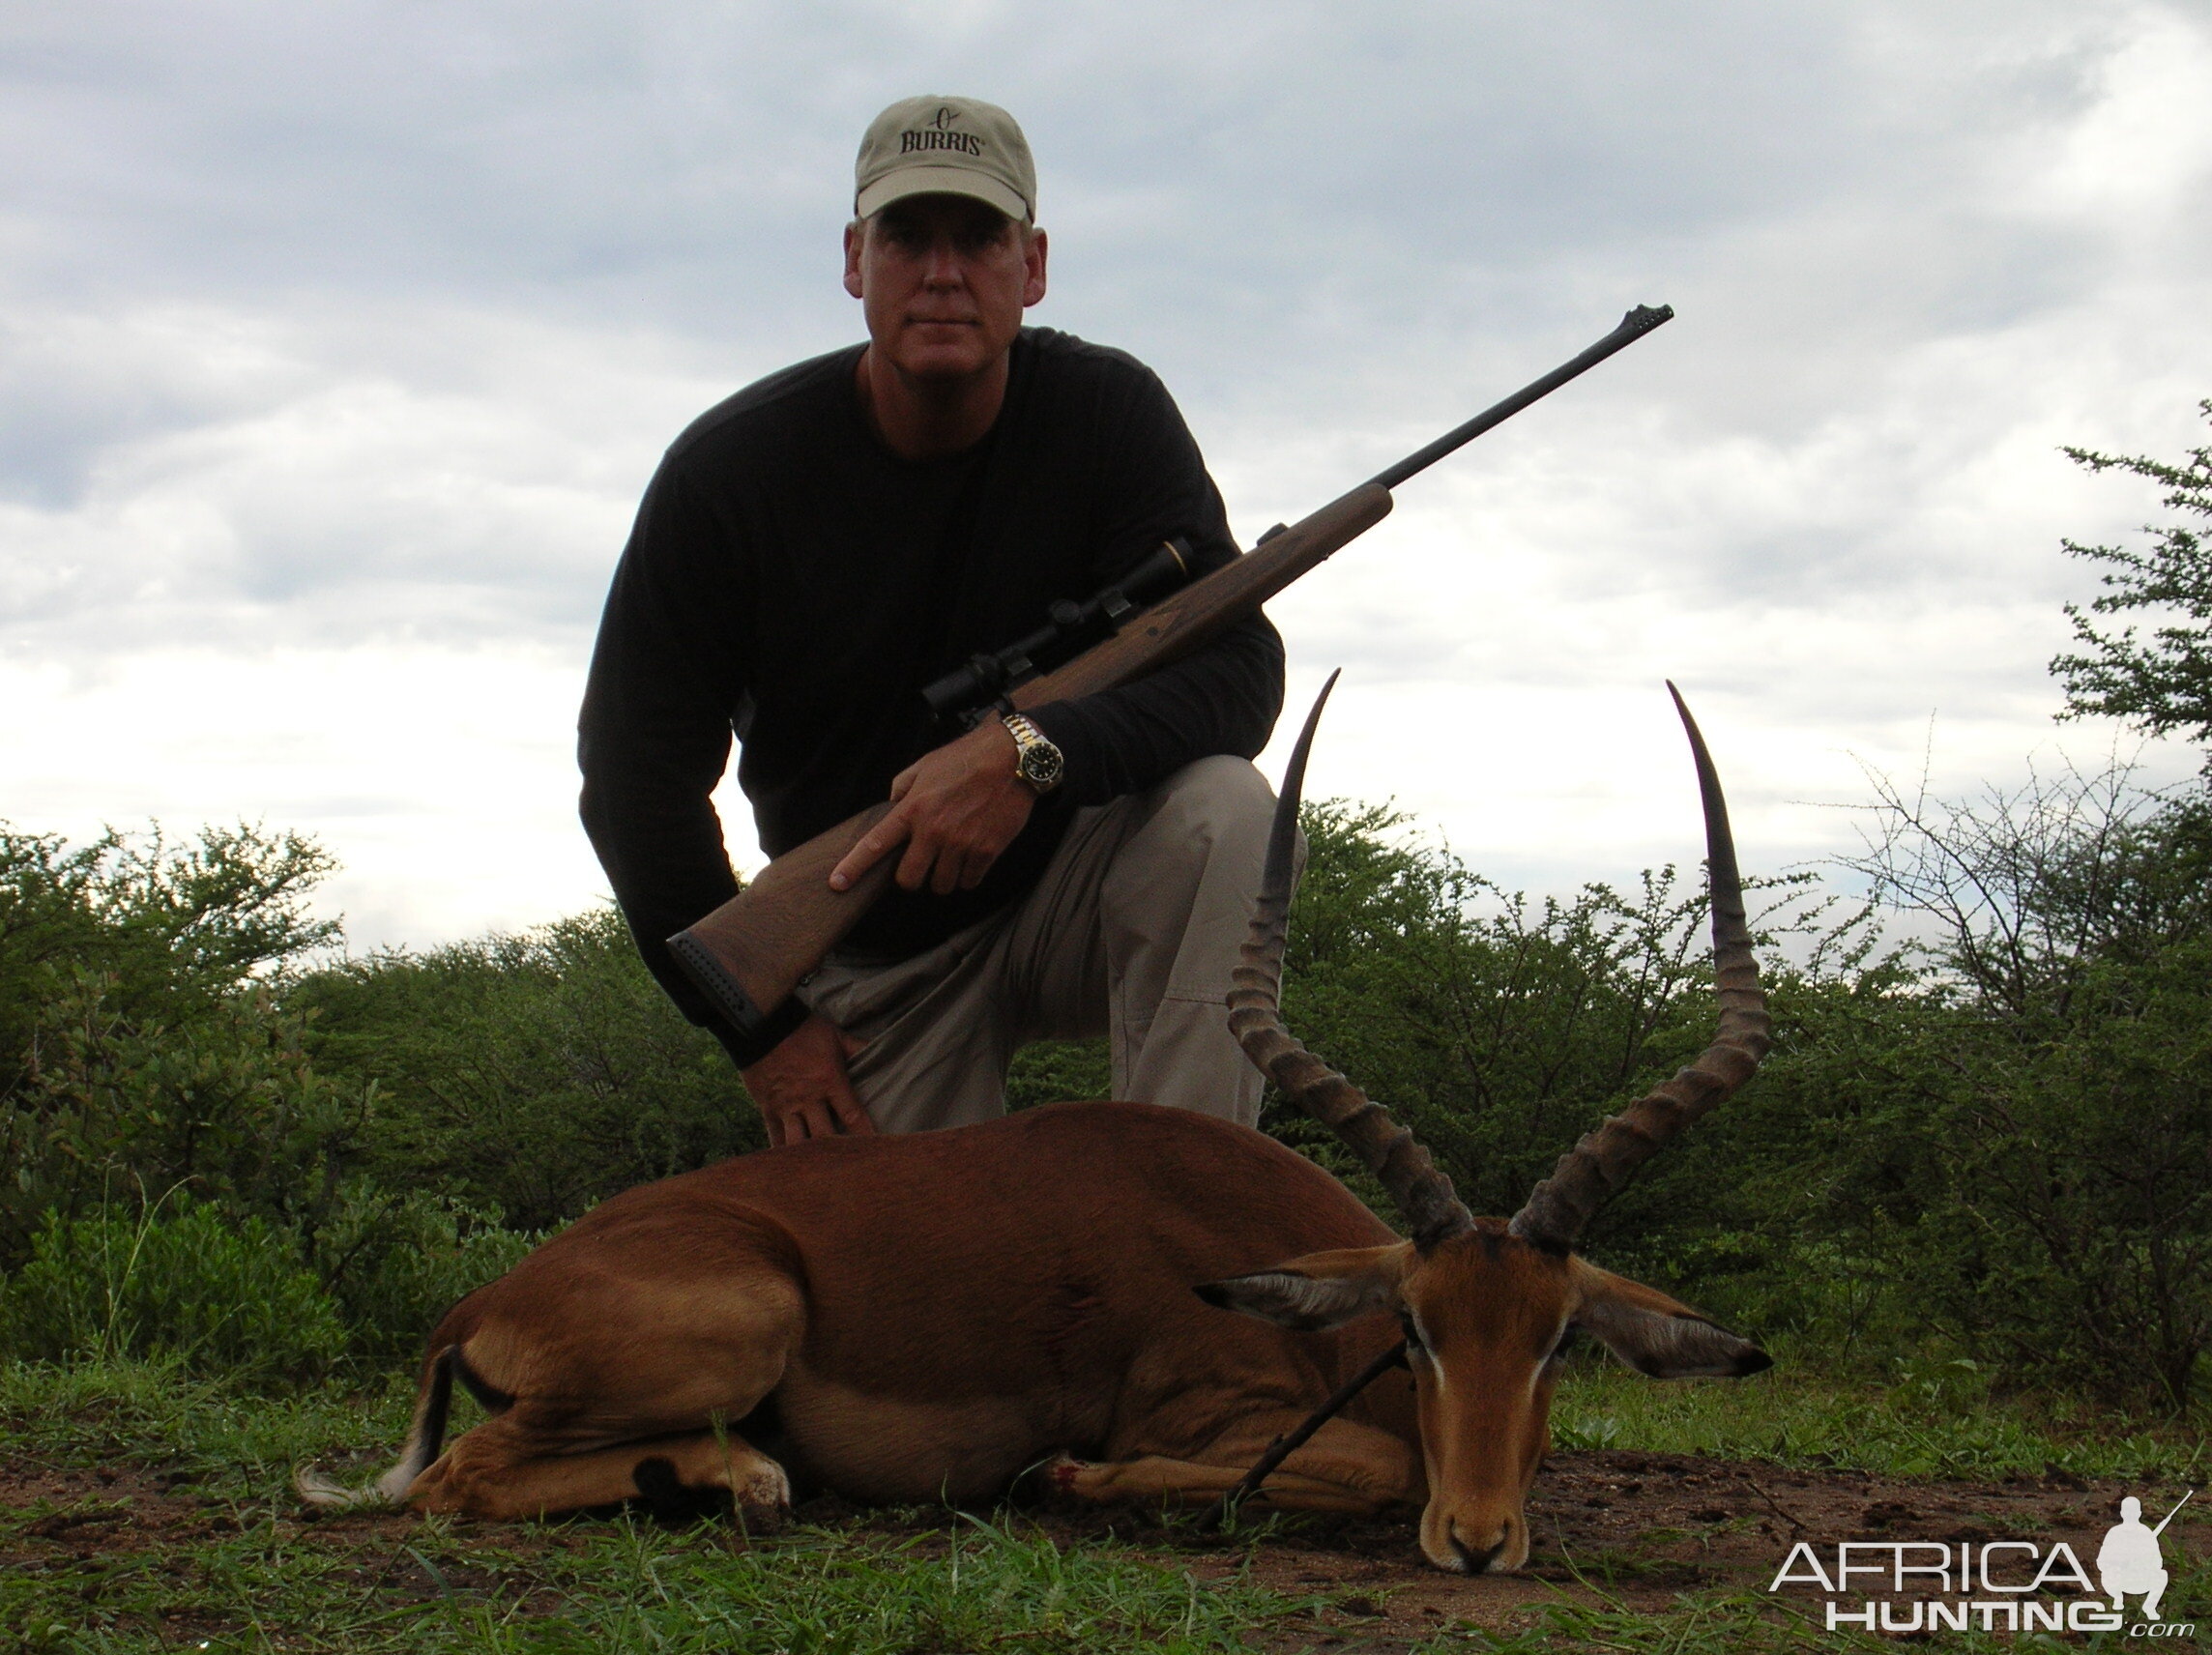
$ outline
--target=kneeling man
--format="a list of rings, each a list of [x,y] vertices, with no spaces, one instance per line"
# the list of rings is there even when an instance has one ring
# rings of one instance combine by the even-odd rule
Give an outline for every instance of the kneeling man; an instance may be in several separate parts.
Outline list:
[[[1110,1035],[1115,1095],[1254,1120],[1262,1086],[1227,1031],[1222,1002],[1261,872],[1271,795],[1252,766],[1282,703],[1282,645],[1259,616],[1179,661],[1124,687],[949,732],[931,718],[920,686],[1036,627],[1052,601],[1090,596],[1174,536],[1190,544],[1200,573],[1235,556],[1221,499],[1174,403],[1154,374],[1125,354],[1021,322],[1046,291],[1047,249],[1027,140],[1004,110],[969,99],[917,97],[887,108],[863,137],[845,246],[844,286],[862,303],[868,342],[774,373],[708,412],[676,441],[650,485],[607,600],[580,722],[584,822],[647,963],[685,1014],[724,1039],[776,1144],[839,1132],[926,1130],[1000,1115],[1010,1055],[1030,1039]],[[815,974],[763,1042],[742,1044],[676,967],[663,942],[737,891],[711,799],[735,737],[762,847],[776,857],[887,796],[896,806],[830,877],[839,884],[894,856],[897,884]]]

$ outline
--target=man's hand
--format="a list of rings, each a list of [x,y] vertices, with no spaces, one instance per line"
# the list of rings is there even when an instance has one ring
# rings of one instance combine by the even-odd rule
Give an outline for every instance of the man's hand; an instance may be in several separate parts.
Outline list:
[[[763,1115],[771,1147],[840,1134],[870,1135],[877,1129],[851,1087],[845,1061],[857,1046],[832,1025],[820,1017],[811,1017],[763,1058],[741,1072],[745,1087]]]
[[[893,779],[890,796],[894,807],[846,855],[830,876],[830,888],[842,890],[901,843],[907,847],[895,874],[897,885],[911,892],[926,885],[939,895],[975,887],[1026,824],[1037,797],[1017,774],[1018,746],[1004,723],[992,716],[963,737],[927,754]]]

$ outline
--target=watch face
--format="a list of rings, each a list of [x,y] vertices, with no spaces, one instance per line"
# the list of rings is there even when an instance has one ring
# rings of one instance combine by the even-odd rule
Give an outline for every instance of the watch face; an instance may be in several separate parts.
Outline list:
[[[1060,781],[1063,767],[1062,757],[1057,746],[1048,741],[1040,740],[1024,746],[1020,755],[1020,771],[1024,780],[1040,791],[1048,790]]]

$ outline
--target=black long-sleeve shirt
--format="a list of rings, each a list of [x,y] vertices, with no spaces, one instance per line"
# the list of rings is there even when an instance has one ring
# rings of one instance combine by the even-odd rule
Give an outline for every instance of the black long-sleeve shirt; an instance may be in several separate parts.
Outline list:
[[[580,722],[584,823],[650,968],[693,1021],[713,1021],[705,1002],[674,966],[663,942],[737,890],[710,797],[726,767],[733,731],[742,744],[739,771],[765,851],[776,857],[885,797],[896,772],[956,733],[933,723],[918,689],[979,651],[996,650],[1036,627],[1052,600],[1089,597],[1171,536],[1185,536],[1208,569],[1235,556],[1220,497],[1174,403],[1154,374],[1127,355],[1048,330],[1024,329],[1013,347],[1006,399],[989,436],[959,456],[916,462],[894,456],[868,425],[855,384],[860,346],[802,363],[754,384],[700,418],[670,449],[647,492],[604,611]],[[888,960],[912,956],[1028,890],[1043,871],[1074,809],[1150,786],[1199,756],[1259,752],[1281,707],[1282,647],[1273,627],[1257,615],[1183,659],[1122,688],[1043,707],[1032,716],[1065,756],[1065,776],[975,889],[945,897],[893,890],[867,915],[847,944]]]

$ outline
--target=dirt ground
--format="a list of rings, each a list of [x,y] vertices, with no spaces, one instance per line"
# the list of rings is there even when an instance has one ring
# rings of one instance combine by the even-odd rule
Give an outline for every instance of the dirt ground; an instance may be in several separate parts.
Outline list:
[[[1254,1578],[1288,1593],[1330,1593],[1340,1611],[1373,1608],[1359,1641],[1415,1640],[1444,1625],[1470,1623],[1500,1631],[1534,1620],[1537,1608],[1562,1599],[1660,1611],[1685,1591],[1732,1590],[1764,1595],[1796,1542],[1809,1541],[1831,1566],[1840,1540],[1985,1542],[2018,1536],[2048,1545],[2065,1539],[2088,1565],[2124,1495],[2154,1491],[2084,1481],[2064,1472],[1994,1482],[1944,1482],[1886,1479],[1856,1471],[1790,1469],[1769,1464],[1612,1450],[1556,1454],[1540,1472],[1528,1504],[1533,1545],[1528,1568],[1513,1577],[1458,1578],[1427,1566],[1419,1553],[1414,1518],[1303,1524],[1257,1548],[1208,1559],[1185,1551],[1179,1563],[1199,1573],[1239,1566],[1250,1553]],[[1783,1593],[1801,1610],[1818,1613],[1825,1598],[1817,1588],[1791,1584]],[[1067,1524],[1071,1539],[1098,1518],[1043,1520]],[[1301,1647],[1344,1640],[1317,1627]]]
[[[1566,1598],[1658,1611],[1682,1591],[1721,1588],[1763,1593],[1796,1540],[1812,1541],[1831,1560],[1837,1540],[2067,1540],[2086,1563],[2128,1492],[2164,1510],[2153,1490],[2086,1483],[2064,1473],[1989,1483],[1887,1480],[1862,1473],[1625,1451],[1558,1453],[1541,1472],[1528,1505],[1535,1542],[1528,1569],[1517,1576],[1468,1579],[1440,1573],[1421,1562],[1412,1516],[1361,1521],[1301,1520],[1260,1541],[1207,1539],[1134,1512],[1043,1510],[1030,1515],[1061,1543],[1073,1545],[1112,1535],[1202,1579],[1248,1566],[1258,1582],[1295,1595],[1329,1597],[1331,1606],[1285,1626],[1274,1640],[1281,1648],[1392,1647],[1462,1622],[1502,1630],[1532,1619],[1537,1606]],[[0,1544],[0,1569],[64,1569],[120,1553],[182,1546],[236,1529],[224,1507],[167,1478],[122,1471],[45,1470],[21,1466],[0,1468],[0,1508],[69,1507]],[[391,1546],[387,1583],[397,1601],[431,1593],[403,1551],[417,1520],[388,1514],[329,1516],[300,1515],[356,1553]],[[821,1497],[800,1508],[800,1518],[904,1533],[936,1524],[899,1522]],[[552,1526],[527,1535],[505,1529],[501,1542],[509,1552],[574,1544],[574,1529]],[[1790,1587],[1798,1606],[1818,1611],[1818,1591]]]

